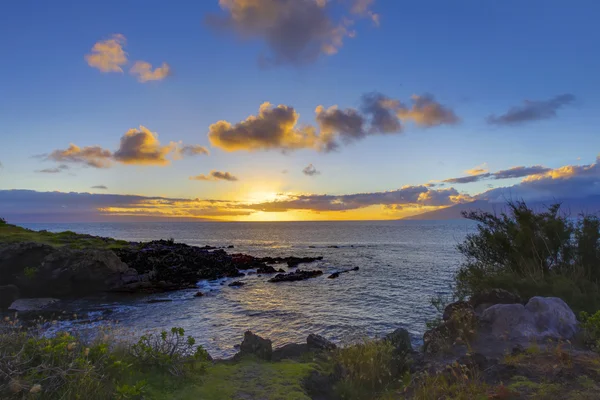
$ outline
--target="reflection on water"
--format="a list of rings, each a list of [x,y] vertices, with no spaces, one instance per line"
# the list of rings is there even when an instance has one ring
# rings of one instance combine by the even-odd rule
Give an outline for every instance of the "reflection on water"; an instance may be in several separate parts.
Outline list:
[[[200,298],[193,298],[195,291],[182,291],[152,296],[156,298],[170,298],[173,302],[148,304],[148,298],[105,299],[78,303],[115,309],[111,318],[138,332],[148,329],[179,326],[195,337],[215,356],[221,357],[235,354],[234,345],[239,344],[246,329],[273,340],[275,345],[303,341],[309,333],[318,333],[339,342],[363,336],[381,336],[399,327],[406,327],[417,341],[422,335],[425,323],[435,313],[428,300],[437,293],[448,292],[453,273],[462,260],[455,247],[475,226],[468,221],[386,221],[382,222],[203,223],[106,223],[80,224],[23,224],[28,228],[56,231],[66,230],[138,241],[172,237],[179,241],[194,245],[235,245],[234,251],[259,256],[324,256],[324,260],[300,268],[318,268],[326,272],[323,276],[300,282],[268,283],[268,276],[249,275],[240,279],[248,284],[240,288],[228,287],[229,280],[199,282],[199,287],[206,295]],[[326,279],[330,272],[360,266],[360,271],[343,274],[337,279]]]

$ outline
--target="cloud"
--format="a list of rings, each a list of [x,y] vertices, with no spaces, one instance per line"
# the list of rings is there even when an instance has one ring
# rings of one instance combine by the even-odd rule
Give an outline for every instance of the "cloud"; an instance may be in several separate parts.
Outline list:
[[[208,135],[211,145],[229,151],[250,151],[276,149],[284,151],[300,149],[311,149],[326,152],[338,149],[343,144],[348,144],[374,134],[391,134],[403,132],[402,120],[414,120],[417,125],[425,128],[445,124],[454,124],[459,120],[452,110],[435,101],[431,95],[413,96],[413,106],[409,109],[398,100],[390,98],[380,93],[374,92],[362,96],[360,109],[317,106],[315,110],[315,117],[319,132],[312,126],[298,124],[299,115],[293,107],[284,105],[273,106],[269,101],[260,105],[258,116],[251,116],[241,122],[234,124],[224,121],[220,121],[210,126]]]
[[[123,49],[126,39],[124,35],[120,34],[113,34],[110,39],[97,42],[92,48],[91,53],[86,55],[85,59],[90,67],[96,68],[103,72],[123,72],[122,66],[128,63],[127,54]]]
[[[177,156],[181,158],[187,156],[205,155],[209,155],[210,153],[206,147],[198,145],[182,145],[178,146],[176,150]]]
[[[238,181],[238,178],[234,176],[228,172],[224,172],[213,170],[207,175],[201,174],[196,176],[190,177],[189,180],[206,181],[228,181],[232,182],[234,181]]]
[[[321,195],[317,194],[299,195],[290,195],[287,199],[251,204],[240,205],[240,207],[265,212],[283,212],[293,210],[306,210],[318,212],[333,211],[345,211],[359,209],[376,205],[389,206],[394,205],[440,207],[470,201],[471,197],[460,193],[453,188],[434,190],[422,185],[416,186],[406,186],[393,191],[338,195]]]
[[[274,106],[270,103],[266,102],[260,106],[258,116],[250,116],[245,120],[234,125],[226,121],[220,121],[210,126],[208,135],[210,143],[214,146],[227,151],[250,151],[276,149],[283,150],[290,150],[313,147],[317,145],[317,139],[313,129],[300,127],[297,125],[299,114],[291,107],[283,105]]]
[[[140,126],[139,129],[129,129],[121,139],[119,148],[114,154],[114,159],[122,163],[127,164],[156,165],[167,165],[170,161],[165,157],[176,150],[176,144],[172,143],[166,146],[162,146],[158,139],[158,135],[152,132],[144,126]]]
[[[64,150],[55,150],[48,155],[46,159],[58,162],[67,163],[77,163],[96,168],[107,168],[111,166],[112,162],[112,152],[99,146],[90,146],[81,148],[74,144],[70,144],[68,148]]]
[[[506,113],[499,116],[491,115],[486,119],[489,124],[500,125],[516,125],[528,122],[553,118],[557,116],[557,111],[561,108],[575,101],[575,96],[571,94],[562,94],[548,100],[538,101],[525,100],[523,105],[510,108]]]
[[[171,142],[163,147],[158,139],[158,135],[144,126],[128,130],[120,139],[120,146],[116,151],[112,152],[99,146],[92,146],[81,148],[73,143],[65,150],[55,150],[48,155],[40,155],[39,158],[65,163],[78,163],[97,168],[107,168],[112,166],[114,162],[125,164],[152,165],[167,165],[171,161],[166,158],[169,154],[175,159],[209,153],[208,149],[199,145],[186,145],[179,143]]]
[[[93,189],[108,190],[108,187],[104,185],[96,185],[91,187]]]
[[[58,192],[40,192],[29,190],[0,190],[0,208],[5,218],[11,222],[81,222],[121,221],[134,220],[155,220],[163,218],[173,218],[189,220],[210,219],[222,217],[243,216],[251,214],[253,210],[245,210],[232,207],[232,203],[226,201],[159,197],[149,197],[133,195],[124,195],[92,193]]]
[[[170,66],[166,63],[162,63],[161,67],[157,67],[153,70],[151,64],[147,62],[143,61],[136,61],[130,70],[130,74],[137,76],[138,81],[144,83],[150,81],[162,80],[169,76],[171,72]]]
[[[316,169],[313,165],[314,164],[310,164],[302,170],[303,174],[308,176],[312,176],[319,175],[321,172]]]
[[[398,111],[398,117],[405,121],[412,121],[416,124],[425,127],[431,127],[446,124],[450,125],[458,123],[459,119],[454,112],[450,109],[437,102],[432,95],[426,94],[421,96],[417,95],[413,95],[411,99],[413,103],[412,108],[401,107]]]
[[[210,15],[206,21],[212,27],[225,32],[232,32],[245,39],[258,39],[264,41],[269,51],[260,58],[264,64],[271,65],[291,64],[298,65],[314,62],[322,55],[336,54],[343,45],[345,39],[357,35],[352,28],[358,18],[368,17],[379,23],[379,16],[370,10],[373,1],[354,1],[346,12],[338,20],[332,17],[331,3],[326,0],[219,0],[219,3],[226,15]]]
[[[497,180],[506,179],[521,178],[544,173],[552,169],[539,165],[535,165],[530,167],[522,166],[512,167],[512,168],[491,173],[481,173],[463,177],[446,179],[442,182],[449,183],[460,184],[476,182],[487,179],[493,179]]]
[[[483,163],[483,164],[477,166],[471,169],[465,171],[466,174],[471,175],[478,175],[486,173],[489,171],[487,167],[487,163]]]
[[[69,169],[69,166],[64,164],[62,164],[58,166],[53,168],[48,168],[36,171],[36,172],[41,173],[59,173]]]

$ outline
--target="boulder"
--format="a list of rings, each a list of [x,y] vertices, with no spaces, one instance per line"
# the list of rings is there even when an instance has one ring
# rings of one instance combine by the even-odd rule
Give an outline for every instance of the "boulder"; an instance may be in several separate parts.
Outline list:
[[[524,306],[520,304],[497,304],[486,309],[481,316],[481,321],[488,325],[491,334],[498,338],[537,340],[543,340],[544,338],[571,339],[577,331],[577,321],[573,312],[562,299],[550,297],[534,297]]]
[[[444,321],[438,326],[425,332],[423,338],[425,352],[436,353],[448,349],[456,341],[469,341],[473,339],[478,322],[477,317],[471,305],[465,302],[450,303],[445,309],[443,317]]]
[[[40,265],[31,272],[22,274],[18,278],[17,284],[26,295],[59,297],[87,295],[97,292],[112,290],[129,284],[137,278],[137,272],[131,269],[117,257],[115,253],[109,250],[74,250],[59,248],[45,257]]]
[[[399,328],[385,336],[384,339],[389,342],[393,345],[397,352],[402,353],[407,353],[412,352],[412,345],[410,335],[406,329],[403,328]]]
[[[24,243],[18,243],[7,245],[0,245],[0,285],[16,284],[18,276],[23,275],[25,270],[28,273],[33,272],[49,254],[53,253],[57,250],[51,246],[43,244],[26,242]]]
[[[514,304],[523,303],[522,299],[517,295],[503,289],[489,289],[480,292],[472,296],[469,300],[469,302],[474,309],[479,313],[491,306],[497,304]]]
[[[310,334],[307,338],[307,344],[310,349],[329,351],[334,350],[338,347],[335,344],[322,336],[315,334]]]
[[[244,338],[240,346],[240,351],[235,357],[239,359],[241,356],[248,355],[253,355],[259,358],[266,360],[271,360],[272,356],[272,344],[271,340],[265,339],[259,336],[254,334],[250,331],[246,331],[244,334]]]
[[[267,265],[263,265],[265,266],[258,267],[256,272],[259,274],[272,274],[277,272],[277,271],[273,266]]]
[[[235,281],[231,283],[227,286],[234,287],[240,287],[246,285],[246,283],[241,281]]]
[[[290,343],[285,345],[274,350],[272,354],[272,361],[278,361],[286,359],[297,359],[310,351],[310,350],[307,344],[302,344]]]
[[[5,285],[0,287],[0,310],[6,309],[16,300],[20,297],[20,293],[18,288],[14,285]]]
[[[354,268],[342,270],[335,272],[328,276],[329,279],[334,279],[339,277],[341,273],[347,273],[353,271],[358,271],[359,269],[359,267],[354,267]]]
[[[59,302],[59,300],[54,298],[23,298],[15,301],[7,308],[11,311],[24,312],[40,311],[55,303]]]

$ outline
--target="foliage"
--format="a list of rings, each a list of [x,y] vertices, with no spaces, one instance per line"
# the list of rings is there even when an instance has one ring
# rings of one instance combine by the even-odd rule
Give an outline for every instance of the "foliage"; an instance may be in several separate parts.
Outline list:
[[[384,340],[375,340],[365,339],[360,343],[339,349],[334,353],[333,361],[338,365],[342,373],[341,382],[336,385],[336,391],[343,399],[369,399],[376,392],[383,392],[390,386],[402,380],[402,375],[405,365],[404,355],[397,354],[391,342]]]
[[[5,243],[33,242],[45,244],[57,247],[67,247],[75,249],[83,249],[87,248],[102,249],[117,249],[129,246],[129,242],[107,238],[99,237],[83,234],[79,234],[69,231],[56,233],[45,231],[34,231],[4,222],[0,224],[0,244]]]
[[[582,334],[585,341],[587,343],[594,349],[597,351],[600,351],[600,311],[597,311],[595,314],[591,315],[586,312],[581,312],[580,317],[581,325],[580,325]]]
[[[480,211],[464,213],[466,218],[479,222],[477,233],[468,235],[464,242],[458,246],[458,250],[465,256],[466,260],[456,275],[456,294],[461,297],[466,297],[484,289],[501,288],[515,292],[526,298],[537,295],[550,295],[561,297],[572,307],[577,310],[595,310],[600,308],[600,299],[598,288],[600,277],[600,220],[595,216],[583,215],[575,220],[561,213],[559,204],[552,205],[543,211],[537,212],[531,209],[523,202],[508,202],[508,211],[499,215]]]
[[[138,342],[131,347],[132,355],[143,365],[149,367],[155,367],[167,369],[174,375],[183,375],[188,367],[192,367],[196,365],[195,361],[209,361],[209,356],[202,346],[196,346],[194,337],[188,336],[186,339],[184,329],[175,327],[169,332],[163,330],[159,334],[153,333],[141,336]]]

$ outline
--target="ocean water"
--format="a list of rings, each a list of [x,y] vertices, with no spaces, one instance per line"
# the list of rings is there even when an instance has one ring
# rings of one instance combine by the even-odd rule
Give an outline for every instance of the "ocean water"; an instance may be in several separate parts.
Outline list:
[[[301,265],[301,269],[322,269],[324,276],[299,282],[268,283],[269,276],[249,275],[240,279],[248,284],[240,288],[228,287],[229,279],[197,282],[199,289],[206,293],[204,297],[194,298],[194,289],[150,296],[105,296],[76,301],[72,306],[77,309],[96,308],[113,310],[110,319],[118,322],[121,327],[136,333],[175,326],[182,327],[216,357],[232,356],[247,329],[273,341],[275,346],[290,342],[303,342],[309,333],[318,333],[338,343],[352,342],[366,336],[380,337],[399,327],[407,328],[416,344],[420,341],[427,320],[436,314],[429,301],[432,296],[449,292],[453,274],[462,260],[455,247],[476,227],[471,221],[293,222],[236,223],[209,222],[191,223],[179,222],[35,224],[21,224],[30,229],[56,231],[67,230],[134,241],[170,238],[192,245],[235,246],[230,252],[241,252],[256,256],[324,256],[322,261]],[[328,273],[359,266],[360,271],[343,274],[337,279],[327,279]],[[151,298],[170,299],[174,301],[149,304]],[[97,322],[80,323],[76,327],[93,328]]]

